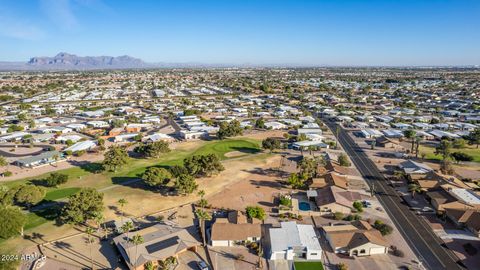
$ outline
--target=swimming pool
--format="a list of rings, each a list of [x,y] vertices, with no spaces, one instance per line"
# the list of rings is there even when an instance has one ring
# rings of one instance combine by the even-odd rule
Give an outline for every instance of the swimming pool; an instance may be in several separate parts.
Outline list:
[[[311,209],[310,204],[307,202],[299,202],[299,209],[302,211],[310,211]]]

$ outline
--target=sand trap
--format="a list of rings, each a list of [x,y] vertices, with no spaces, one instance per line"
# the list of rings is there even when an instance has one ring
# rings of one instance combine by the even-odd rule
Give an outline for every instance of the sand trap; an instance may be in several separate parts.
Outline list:
[[[230,158],[242,156],[247,154],[239,151],[230,151],[232,152],[228,152],[224,154],[225,157]]]

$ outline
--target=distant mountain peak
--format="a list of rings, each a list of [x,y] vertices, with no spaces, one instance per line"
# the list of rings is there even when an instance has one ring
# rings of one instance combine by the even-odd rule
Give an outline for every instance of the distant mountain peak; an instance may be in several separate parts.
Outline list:
[[[52,57],[32,57],[27,63],[27,65],[39,68],[52,69],[81,69],[124,68],[143,68],[149,66],[140,59],[125,55],[116,57],[110,56],[77,56],[77,55],[64,52],[61,52]]]

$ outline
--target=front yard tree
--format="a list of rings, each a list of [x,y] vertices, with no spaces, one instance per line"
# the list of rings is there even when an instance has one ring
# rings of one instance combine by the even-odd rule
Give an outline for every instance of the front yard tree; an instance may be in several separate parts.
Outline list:
[[[347,167],[351,166],[351,164],[346,154],[345,153],[341,153],[338,157],[338,161],[340,165],[340,166]]]
[[[302,175],[306,176],[309,180],[310,179],[317,176],[317,171],[318,161],[313,158],[304,157],[298,164],[297,167]]]
[[[415,194],[421,192],[421,189],[419,185],[414,183],[410,184],[408,186],[409,193],[410,191],[411,193],[412,198],[414,198]]]
[[[118,146],[111,146],[108,151],[104,154],[104,158],[103,165],[106,170],[116,172],[118,168],[119,168],[127,164],[128,160],[128,154],[125,148]]]
[[[265,122],[263,118],[258,118],[255,123],[255,128],[260,129],[266,129]]]
[[[104,207],[103,198],[103,193],[98,192],[95,188],[82,188],[80,191],[70,196],[68,201],[64,207],[62,211],[62,220],[67,223],[74,224],[80,224],[84,223],[88,220],[94,219],[98,212],[102,212]]]
[[[198,187],[198,185],[194,177],[188,174],[182,174],[177,177],[175,181],[175,187],[180,194],[185,195],[193,193]]]
[[[266,213],[264,209],[259,206],[249,206],[247,207],[246,208],[246,213],[248,217],[252,219],[255,218],[263,221],[266,217]]]
[[[149,167],[142,176],[143,181],[148,185],[154,187],[158,187],[166,185],[170,180],[172,178],[172,174],[167,169],[163,168],[153,167]]]
[[[26,216],[18,207],[10,206],[0,206],[0,238],[7,239],[14,236],[19,235],[23,235],[23,228],[27,220]]]

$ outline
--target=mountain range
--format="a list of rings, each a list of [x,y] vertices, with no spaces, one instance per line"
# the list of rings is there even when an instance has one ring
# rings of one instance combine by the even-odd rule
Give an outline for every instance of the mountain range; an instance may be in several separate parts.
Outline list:
[[[0,70],[81,70],[104,69],[130,69],[155,67],[155,64],[149,64],[140,59],[125,55],[116,57],[110,56],[79,56],[72,54],[62,52],[52,57],[32,57],[28,62],[0,62]]]

